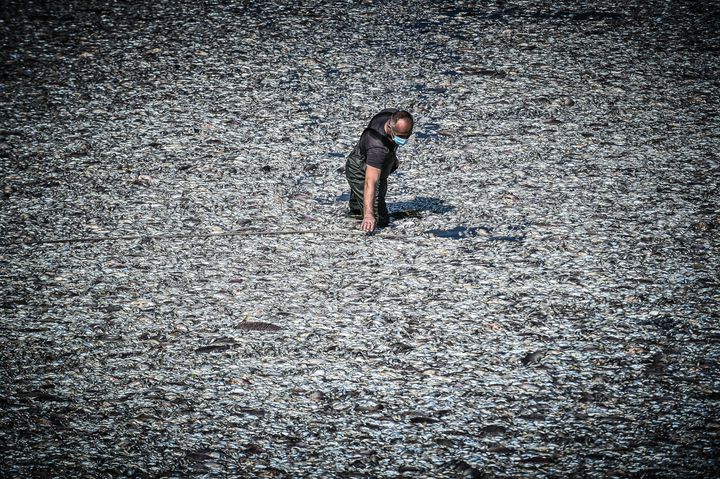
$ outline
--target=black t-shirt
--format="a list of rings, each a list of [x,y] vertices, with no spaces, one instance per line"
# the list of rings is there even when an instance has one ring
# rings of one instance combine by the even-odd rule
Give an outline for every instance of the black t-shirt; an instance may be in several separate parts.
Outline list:
[[[396,153],[397,145],[385,134],[384,125],[397,110],[390,108],[383,110],[374,116],[360,137],[359,144],[360,153],[365,160],[367,165],[382,169],[382,177],[386,177],[392,170],[396,162]]]

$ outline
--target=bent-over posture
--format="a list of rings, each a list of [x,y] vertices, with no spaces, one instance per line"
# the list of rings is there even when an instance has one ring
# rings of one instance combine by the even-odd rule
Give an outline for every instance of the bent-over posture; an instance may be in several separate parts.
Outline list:
[[[347,158],[345,172],[351,191],[349,204],[350,214],[363,217],[359,228],[369,233],[377,227],[387,226],[389,222],[389,215],[385,199],[387,191],[387,177],[399,167],[396,154],[397,148],[405,144],[412,133],[413,119],[410,113],[392,108],[383,110],[374,116],[362,134],[356,146]]]

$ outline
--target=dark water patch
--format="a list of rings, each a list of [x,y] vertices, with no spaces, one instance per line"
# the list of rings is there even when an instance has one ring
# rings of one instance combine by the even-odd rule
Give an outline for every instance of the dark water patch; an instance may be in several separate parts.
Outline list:
[[[23,136],[22,132],[14,130],[12,130],[0,129],[0,141],[5,141],[10,137],[15,136],[19,137]]]
[[[277,325],[271,323],[254,321],[246,321],[237,325],[237,329],[248,331],[276,332],[282,330],[283,328]]]
[[[231,344],[223,344],[221,345],[215,345],[203,346],[195,349],[195,353],[201,354],[203,353],[222,352],[231,349],[235,346]]]
[[[487,238],[487,241],[499,241],[518,242],[522,242],[525,238],[525,236],[491,236]]]
[[[494,11],[490,11],[486,9],[475,8],[471,6],[457,6],[453,3],[441,4],[438,9],[440,14],[449,17],[464,17],[494,20],[498,20],[509,19],[517,16],[521,13],[521,9],[514,7]]]
[[[481,76],[491,78],[501,79],[506,77],[507,73],[502,70],[491,68],[472,66],[462,66],[453,70],[446,70],[442,72],[443,75],[452,76]]]
[[[437,419],[425,416],[415,416],[410,418],[410,420],[409,420],[411,424],[430,424],[439,422],[439,420]]]
[[[195,462],[218,459],[218,458],[222,457],[223,453],[212,449],[202,449],[194,451],[188,452],[185,457],[187,460]],[[238,408],[241,410],[244,408]]]
[[[549,456],[543,456],[537,455],[539,456],[528,456],[521,459],[523,463],[528,464],[551,464],[557,461],[553,457]]]
[[[48,331],[49,328],[22,328],[15,331],[22,333],[35,333],[44,332]]]
[[[131,351],[114,351],[108,354],[108,357],[112,358],[116,358],[123,359],[134,357],[139,357],[144,354],[142,350],[133,350]]]
[[[701,400],[710,401],[720,401],[720,391],[714,390],[709,390],[697,395],[696,396],[696,397]]]
[[[508,429],[502,425],[492,424],[483,427],[479,432],[479,436],[484,437],[491,436],[495,436],[504,434]]]
[[[492,453],[499,454],[510,454],[515,452],[515,449],[506,446],[500,445],[496,445],[498,446],[492,446],[487,449],[487,451]]]
[[[644,324],[654,326],[662,330],[668,331],[674,328],[676,324],[676,320],[671,316],[660,315],[658,316],[654,316],[649,318],[643,322]]]
[[[439,138],[440,125],[436,123],[427,123],[422,126],[423,131],[418,131],[413,134],[418,139],[435,139]]]
[[[65,402],[66,399],[48,392],[42,391],[28,391],[30,392],[19,393],[18,396],[20,398],[25,398],[30,399],[34,401],[41,402]]]
[[[461,74],[460,72],[453,70],[446,70],[441,72],[442,75],[451,76],[460,76]]]
[[[521,224],[508,225],[507,228],[510,231],[525,231],[529,225],[529,223],[519,223]]]
[[[425,469],[420,467],[414,466],[402,466],[398,468],[398,473],[405,476],[406,477],[409,475],[421,474],[425,472],[427,470]],[[366,476],[361,476],[364,477]]]
[[[448,230],[444,230],[438,229],[428,230],[427,232],[439,237],[443,238],[458,239],[472,237],[476,237],[479,229],[484,230],[484,228],[472,227],[465,227],[459,226]]]
[[[345,153],[337,152],[327,152],[326,155],[333,158],[343,158],[347,155]]]
[[[531,352],[526,354],[520,361],[522,365],[526,366],[535,363],[539,362],[542,358],[545,352],[542,351]]]
[[[388,207],[393,215],[402,211],[429,212],[439,214],[448,213],[456,209],[455,207],[450,205],[445,204],[444,200],[430,197],[417,197],[413,200],[394,203]]]
[[[423,212],[419,210],[406,210],[404,211],[398,211],[390,214],[390,216],[393,220],[397,220],[411,218],[423,218]]]
[[[443,464],[443,467],[453,471],[453,475],[448,477],[461,477],[467,479],[481,479],[487,477],[492,477],[465,461],[460,459],[455,459]]]
[[[518,416],[517,415],[518,419],[521,419],[527,421],[542,421],[546,419],[546,417],[544,414],[536,413],[530,413],[528,414],[522,414]]]
[[[263,416],[268,412],[266,411],[261,409],[250,407],[240,407],[239,406],[238,411],[248,415],[255,416]]]
[[[471,76],[484,76],[496,78],[503,78],[507,76],[507,73],[501,70],[495,68],[491,68],[474,66],[466,66],[462,67],[458,70],[462,75]]]
[[[442,94],[448,92],[447,88],[441,87],[430,87],[425,84],[418,83],[413,86],[415,90],[420,93],[429,93]]]

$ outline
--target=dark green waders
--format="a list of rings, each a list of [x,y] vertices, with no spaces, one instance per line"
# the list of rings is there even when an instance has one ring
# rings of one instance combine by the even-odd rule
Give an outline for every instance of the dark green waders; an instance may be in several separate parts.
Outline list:
[[[345,172],[351,190],[349,204],[350,214],[363,216],[363,205],[365,178],[365,165],[358,146],[356,146],[347,158]],[[381,178],[378,182],[376,191],[377,193],[374,208],[377,227],[386,227],[389,223],[389,214],[385,199],[387,192],[387,175],[382,172]],[[398,162],[395,159],[393,166]]]

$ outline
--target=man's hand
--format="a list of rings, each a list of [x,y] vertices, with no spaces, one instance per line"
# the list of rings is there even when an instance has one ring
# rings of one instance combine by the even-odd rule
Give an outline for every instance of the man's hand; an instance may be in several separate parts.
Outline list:
[[[365,216],[362,221],[360,225],[360,229],[366,232],[370,232],[374,231],[376,225],[376,221],[374,217],[375,216]]]

